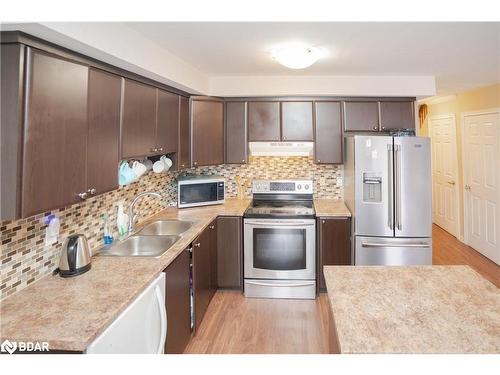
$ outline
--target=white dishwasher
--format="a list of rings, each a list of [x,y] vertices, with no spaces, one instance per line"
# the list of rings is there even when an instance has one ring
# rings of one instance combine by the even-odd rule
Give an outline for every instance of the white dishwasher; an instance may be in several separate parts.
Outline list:
[[[148,354],[163,353],[164,349],[167,331],[167,318],[165,304],[165,274],[161,273],[115,320],[102,334],[87,347],[86,353],[91,354]]]

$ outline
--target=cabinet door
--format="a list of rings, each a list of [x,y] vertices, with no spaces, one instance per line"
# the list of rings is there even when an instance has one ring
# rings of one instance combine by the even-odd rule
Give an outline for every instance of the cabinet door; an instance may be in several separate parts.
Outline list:
[[[380,101],[380,122],[382,131],[396,129],[415,129],[414,109],[412,101]]]
[[[151,155],[158,153],[155,151],[156,145],[156,88],[133,81],[125,79],[124,89],[122,131],[122,158],[127,158]]]
[[[177,152],[178,146],[179,118],[179,96],[162,90],[158,90],[157,106],[156,145],[159,153],[173,153]]]
[[[224,163],[224,133],[223,110],[223,102],[206,100],[192,100],[192,158],[193,166],[218,165]]]
[[[121,77],[94,69],[90,69],[89,74],[88,103],[88,114],[89,118],[88,125],[87,170],[87,189],[95,189],[97,195],[118,188],[117,172],[119,161],[120,117],[121,93]]]
[[[248,123],[249,141],[279,141],[281,137],[280,126],[280,102],[248,102]]]
[[[342,164],[343,160],[343,150],[341,104],[340,102],[315,102],[315,146],[314,150],[316,163],[333,164]]]
[[[172,354],[182,354],[190,339],[191,335],[190,308],[190,260],[189,251],[185,250],[169,265],[165,271],[166,275],[166,299],[167,321],[167,335],[165,347],[165,353]]]
[[[318,278],[317,283],[321,291],[325,291],[326,287],[323,271],[323,266],[328,265],[351,265],[351,246],[350,242],[351,232],[350,218],[318,218],[319,238],[319,268],[317,271]]]
[[[189,168],[191,164],[190,147],[190,132],[189,109],[189,99],[185,97],[181,96],[179,105],[180,109],[179,130],[179,135],[177,163],[179,169]]]
[[[197,237],[193,243],[193,277],[194,299],[195,325],[195,330],[199,327],[208,307],[213,294],[212,295],[211,262],[211,254],[210,250],[211,236],[211,231],[208,227]]]
[[[211,300],[217,290],[218,276],[217,258],[218,244],[218,240],[217,236],[218,232],[217,227],[217,218],[209,225],[210,235],[210,291],[209,295]]]
[[[247,128],[246,119],[247,115],[246,106],[247,106],[246,102],[226,102],[226,125],[225,150],[226,158],[225,162],[228,164],[243,164],[247,162]]]
[[[312,102],[281,102],[282,120],[282,141],[313,141],[313,119]]]
[[[362,101],[344,101],[345,109],[345,131],[379,131],[379,123],[378,102]]]
[[[0,44],[1,70],[0,117],[0,158],[2,167],[0,167],[0,221],[15,219],[21,217],[21,185],[22,155],[23,113],[23,91],[25,46],[20,44]]]
[[[219,240],[217,246],[217,284],[219,288],[241,289],[242,287],[242,236],[242,217],[219,217],[217,223],[217,236]]]
[[[26,113],[24,135],[22,188],[22,216],[25,217],[80,201],[78,194],[86,190],[87,107],[88,68],[29,48],[27,66],[27,84]]]

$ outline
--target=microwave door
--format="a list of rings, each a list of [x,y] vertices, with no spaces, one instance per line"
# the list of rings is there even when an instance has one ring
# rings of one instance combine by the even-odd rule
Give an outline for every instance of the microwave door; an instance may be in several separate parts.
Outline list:
[[[393,158],[393,138],[386,136],[355,136],[355,199],[356,203],[355,208],[355,233],[358,235],[390,237],[394,236],[393,223],[393,199],[392,195],[393,174],[392,170]]]
[[[395,169],[394,174],[395,208],[395,237],[430,237],[432,234],[432,194],[431,171],[431,159],[430,142],[429,138],[419,137],[394,137],[394,161]]]

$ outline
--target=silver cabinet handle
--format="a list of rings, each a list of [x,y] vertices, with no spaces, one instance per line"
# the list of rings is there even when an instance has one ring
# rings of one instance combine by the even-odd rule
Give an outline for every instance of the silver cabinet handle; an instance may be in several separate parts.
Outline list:
[[[83,200],[87,199],[88,195],[88,193],[86,192],[82,192],[84,193],[79,193],[77,194],[79,198],[80,197]]]
[[[293,283],[279,284],[269,283],[257,281],[252,281],[246,280],[245,283],[252,285],[262,286],[277,287],[300,287],[314,285],[314,282]]]
[[[211,229],[215,229],[215,227],[216,226],[212,225],[208,227]]]
[[[386,129],[386,127],[382,126],[381,129],[383,131],[387,130]]]
[[[163,151],[163,148],[161,147],[157,150],[161,152]]]
[[[319,159],[316,160],[318,161],[316,162],[321,163],[321,160]]]
[[[86,192],[88,193],[92,195],[93,195],[97,193],[97,190],[95,188],[91,188]]]
[[[245,159],[244,159],[240,162],[245,163]]]
[[[195,165],[199,164],[195,161],[195,162],[192,163]]]
[[[396,208],[395,206],[396,217],[395,224],[397,229],[400,230],[402,229],[401,210],[401,151],[401,145],[394,145],[394,155],[395,161],[394,159],[395,169],[394,167],[395,175],[395,193],[396,197],[395,202]]]
[[[194,246],[196,247],[200,247],[201,245],[201,243],[195,243]]]
[[[370,243],[366,242],[368,243],[362,243],[362,247],[371,248],[369,247],[376,248],[397,247],[421,248],[429,248],[430,246],[429,244],[425,243],[421,243],[401,244],[394,244],[374,243]]]
[[[455,181],[448,181],[447,183],[453,186],[455,185]]]
[[[156,148],[151,148],[150,151],[152,152],[156,152],[159,150]]]
[[[467,185],[465,185],[465,190],[470,191],[471,190],[471,186]]]
[[[374,125],[372,129],[374,130],[378,130],[379,126],[378,128],[378,125],[375,125],[375,127]]]
[[[388,153],[388,225],[391,230],[395,229],[394,228],[394,222],[393,201],[394,200],[393,183],[392,172],[394,168],[393,149],[393,145],[388,143],[387,147]]]

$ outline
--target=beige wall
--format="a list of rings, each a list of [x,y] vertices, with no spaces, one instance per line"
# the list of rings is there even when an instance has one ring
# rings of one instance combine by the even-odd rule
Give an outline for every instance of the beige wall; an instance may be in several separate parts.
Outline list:
[[[460,223],[459,228],[459,235],[462,240],[464,232],[463,204],[464,200],[463,195],[463,170],[462,149],[463,139],[461,120],[462,113],[495,108],[500,108],[500,83],[495,85],[487,86],[478,88],[464,92],[458,93],[454,96],[450,96],[448,100],[433,104],[432,99],[427,103],[428,107],[428,114],[427,119],[419,130],[419,134],[423,136],[430,136],[428,127],[429,119],[434,116],[449,114],[454,114],[456,121],[457,149],[458,171],[459,201],[460,205],[458,214]]]

